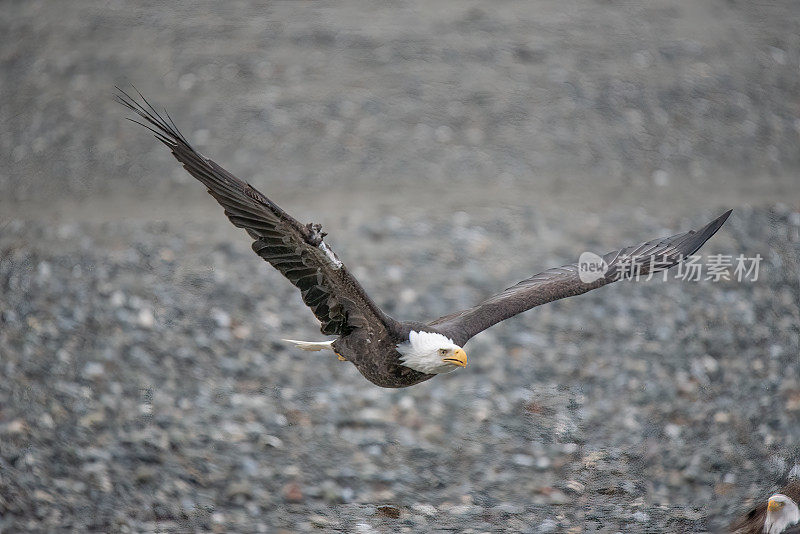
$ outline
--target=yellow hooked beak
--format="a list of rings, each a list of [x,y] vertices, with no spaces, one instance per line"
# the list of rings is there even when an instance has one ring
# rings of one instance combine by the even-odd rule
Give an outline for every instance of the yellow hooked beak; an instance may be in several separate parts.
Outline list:
[[[777,500],[771,499],[768,501],[768,505],[767,507],[768,511],[774,512],[779,510],[783,507],[785,503],[782,502]]]
[[[444,361],[462,367],[466,367],[467,363],[467,354],[463,349],[459,348],[453,352],[452,356],[448,356],[447,358],[444,358]]]

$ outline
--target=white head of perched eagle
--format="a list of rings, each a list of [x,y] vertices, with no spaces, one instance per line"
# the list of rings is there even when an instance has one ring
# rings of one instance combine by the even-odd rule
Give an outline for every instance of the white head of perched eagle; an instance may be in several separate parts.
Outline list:
[[[772,495],[766,500],[762,500],[753,508],[732,523],[729,528],[730,532],[737,534],[800,534],[800,509],[797,504],[800,499],[800,465],[795,464],[788,474],[778,493]]]
[[[191,175],[201,182],[224,209],[225,214],[234,225],[244,229],[253,240],[252,248],[300,290],[302,299],[320,321],[322,334],[339,336],[333,341],[294,341],[299,348],[306,350],[332,350],[343,360],[351,362],[368,380],[382,387],[406,387],[467,365],[467,357],[463,345],[478,333],[504,320],[537,306],[563,298],[578,295],[622,279],[627,272],[645,275],[670,268],[696,252],[722,225],[730,214],[730,210],[700,229],[650,241],[610,252],[601,257],[605,270],[600,276],[589,281],[581,280],[578,263],[550,269],[522,281],[470,308],[428,321],[399,321],[386,314],[371,298],[323,239],[325,235],[318,224],[301,224],[264,195],[194,149],[180,132],[166,112],[162,116],[139,92],[140,102],[118,88],[117,100],[144,121],[132,120],[152,131]]]
[[[800,509],[795,501],[786,495],[780,493],[771,496],[767,502],[767,511],[763,531],[764,534],[780,534],[788,527],[797,524],[800,520]]]

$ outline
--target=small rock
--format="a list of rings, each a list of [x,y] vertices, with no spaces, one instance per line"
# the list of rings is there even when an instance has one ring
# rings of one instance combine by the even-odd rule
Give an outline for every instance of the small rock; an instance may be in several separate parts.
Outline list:
[[[33,494],[34,499],[41,502],[45,502],[50,503],[54,502],[52,495],[41,489],[36,489]]]
[[[652,177],[654,184],[660,187],[664,187],[668,186],[670,181],[670,177],[669,173],[663,170],[657,170],[653,172]]]
[[[714,421],[717,423],[724,424],[729,422],[730,420],[730,414],[726,412],[722,411],[719,411],[715,413],[714,417]]]
[[[410,304],[416,301],[417,297],[417,294],[415,290],[410,288],[405,288],[400,291],[399,297],[400,301],[405,304]]]
[[[501,513],[512,514],[521,514],[524,512],[524,508],[522,506],[509,502],[503,502],[491,508],[493,511]]]
[[[232,331],[233,336],[238,339],[245,339],[249,338],[251,334],[251,327],[245,324],[242,324],[235,327]]]
[[[398,519],[400,517],[401,513],[400,509],[394,506],[390,505],[378,505],[375,513],[394,519]]]
[[[82,373],[83,377],[91,380],[101,377],[105,372],[104,365],[99,362],[88,362],[84,367]]]
[[[282,440],[276,436],[266,434],[259,436],[258,442],[263,447],[270,447],[278,449],[283,448],[284,445]]]
[[[309,517],[309,520],[314,527],[323,528],[330,527],[335,525],[335,522],[326,517],[322,515],[314,514]]]
[[[551,519],[546,519],[539,524],[537,531],[542,533],[546,533],[555,532],[558,526],[557,522]]]
[[[154,326],[155,320],[152,310],[149,308],[142,308],[139,312],[137,317],[137,321],[139,325],[145,328],[150,328]]]
[[[39,421],[40,425],[44,428],[52,429],[55,425],[52,416],[48,413],[44,413],[39,417]]]
[[[220,309],[216,308],[212,308],[211,315],[218,327],[222,328],[226,328],[230,327],[231,323],[231,319],[230,315],[226,312]]]
[[[579,494],[582,494],[585,490],[585,485],[580,482],[576,480],[570,480],[565,483],[565,490]]]
[[[79,425],[83,427],[90,427],[96,424],[102,423],[105,419],[105,412],[101,409],[89,413],[85,415],[79,419]]]
[[[665,434],[672,439],[676,439],[680,437],[681,431],[681,427],[676,424],[670,423],[664,426],[664,430]]]
[[[121,291],[118,290],[113,292],[110,298],[110,304],[116,308],[119,308],[125,305],[126,299],[125,294]]]
[[[633,519],[638,522],[644,523],[650,520],[650,515],[643,511],[637,511],[632,514]]]
[[[371,534],[377,531],[368,524],[363,522],[355,523],[355,532],[358,534]]]
[[[421,503],[416,503],[411,506],[413,511],[428,516],[433,516],[437,514],[437,511],[435,507],[429,504]]]
[[[513,457],[513,461],[516,465],[528,467],[534,465],[535,461],[534,457],[526,454],[515,454]]]
[[[241,481],[239,482],[234,482],[228,485],[226,489],[225,494],[228,499],[233,499],[239,496],[249,498],[253,496],[253,492],[252,488],[250,484],[246,482]]]
[[[134,474],[134,481],[140,484],[148,483],[155,479],[156,475],[156,471],[153,467],[146,465],[139,465]]]
[[[296,482],[290,482],[283,487],[282,493],[285,501],[292,503],[299,503],[303,502],[304,498],[300,485]]]
[[[19,434],[25,432],[27,426],[24,420],[20,419],[17,419],[10,422],[6,425],[6,432],[13,434]]]
[[[38,266],[38,277],[40,281],[45,281],[49,279],[53,270],[51,268],[48,262],[41,262]]]

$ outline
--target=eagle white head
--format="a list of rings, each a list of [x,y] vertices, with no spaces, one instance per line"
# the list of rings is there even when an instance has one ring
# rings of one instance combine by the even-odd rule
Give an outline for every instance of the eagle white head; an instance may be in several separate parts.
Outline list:
[[[779,534],[787,527],[800,522],[800,509],[797,504],[790,498],[783,494],[775,494],[769,498],[767,506],[767,512],[765,522],[763,529],[763,534]]]
[[[397,345],[397,351],[402,355],[400,359],[403,365],[417,371],[429,374],[437,374],[449,372],[459,367],[465,367],[467,363],[467,356],[465,351],[451,340],[442,334],[420,331],[410,331],[409,340]]]

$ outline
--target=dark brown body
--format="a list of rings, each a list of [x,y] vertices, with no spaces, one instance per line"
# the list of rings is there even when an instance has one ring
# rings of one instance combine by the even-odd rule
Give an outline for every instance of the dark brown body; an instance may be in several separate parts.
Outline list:
[[[399,388],[411,386],[429,379],[436,375],[419,372],[402,365],[400,361],[401,354],[396,350],[398,344],[408,341],[408,336],[411,330],[422,331],[436,331],[422,323],[399,323],[395,322],[396,328],[391,332],[382,325],[370,325],[355,330],[351,333],[338,339],[333,343],[333,347],[337,354],[354,364],[361,374],[372,383],[385,388]]]

